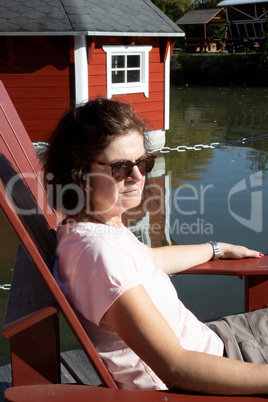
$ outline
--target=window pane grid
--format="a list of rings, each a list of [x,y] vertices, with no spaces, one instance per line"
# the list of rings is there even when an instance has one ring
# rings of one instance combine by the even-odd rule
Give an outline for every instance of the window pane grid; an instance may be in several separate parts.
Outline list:
[[[107,80],[107,96],[109,100],[114,95],[144,93],[145,97],[149,98],[149,53],[153,46],[139,46],[133,45],[127,46],[123,45],[113,46],[106,45],[108,46],[102,46],[102,48],[106,54]]]
[[[112,84],[131,83],[137,83],[141,82],[141,54],[121,55],[117,55],[113,54],[112,57],[112,64],[111,68],[112,78]]]

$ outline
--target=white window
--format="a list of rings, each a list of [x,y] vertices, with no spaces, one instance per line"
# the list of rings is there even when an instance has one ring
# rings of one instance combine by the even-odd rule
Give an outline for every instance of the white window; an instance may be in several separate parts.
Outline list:
[[[103,46],[103,50],[106,52],[107,66],[107,98],[111,98],[113,96],[111,95],[137,93],[143,93],[147,98],[149,95],[149,52],[152,48],[152,46]]]

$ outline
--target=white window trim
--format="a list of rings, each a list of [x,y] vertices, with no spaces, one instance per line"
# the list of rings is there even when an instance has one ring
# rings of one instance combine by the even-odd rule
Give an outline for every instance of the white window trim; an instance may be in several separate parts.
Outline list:
[[[149,53],[153,46],[138,46],[132,45],[130,46],[104,46],[102,47],[106,54],[107,78],[107,98],[110,99],[114,95],[125,94],[140,93],[144,93],[145,97],[149,97]],[[137,53],[141,54],[141,82],[137,83],[112,84],[112,75],[111,73],[112,67],[111,65],[112,55],[116,55],[137,54]]]

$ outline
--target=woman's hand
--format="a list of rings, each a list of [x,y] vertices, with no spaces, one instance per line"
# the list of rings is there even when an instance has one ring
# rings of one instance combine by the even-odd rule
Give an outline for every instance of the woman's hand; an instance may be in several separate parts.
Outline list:
[[[225,243],[220,243],[222,242],[218,243],[220,250],[220,258],[223,259],[240,259],[252,257],[253,258],[262,258],[264,255],[258,251],[249,249],[247,247]]]

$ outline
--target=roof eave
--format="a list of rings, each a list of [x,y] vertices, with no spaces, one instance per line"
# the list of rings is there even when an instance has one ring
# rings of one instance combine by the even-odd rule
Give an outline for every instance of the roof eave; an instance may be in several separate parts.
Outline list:
[[[251,4],[255,4],[264,3],[268,1],[266,0],[261,0],[253,1],[249,2],[248,0],[241,0],[237,2],[236,1],[228,0],[224,0],[217,4],[217,7],[235,6],[240,5]]]
[[[24,31],[22,32],[0,32],[0,36],[79,36],[83,35],[88,36],[113,36],[136,37],[184,37],[186,33],[182,32],[110,32],[88,31],[84,31],[62,32],[51,32],[53,31],[45,32],[28,32]]]

